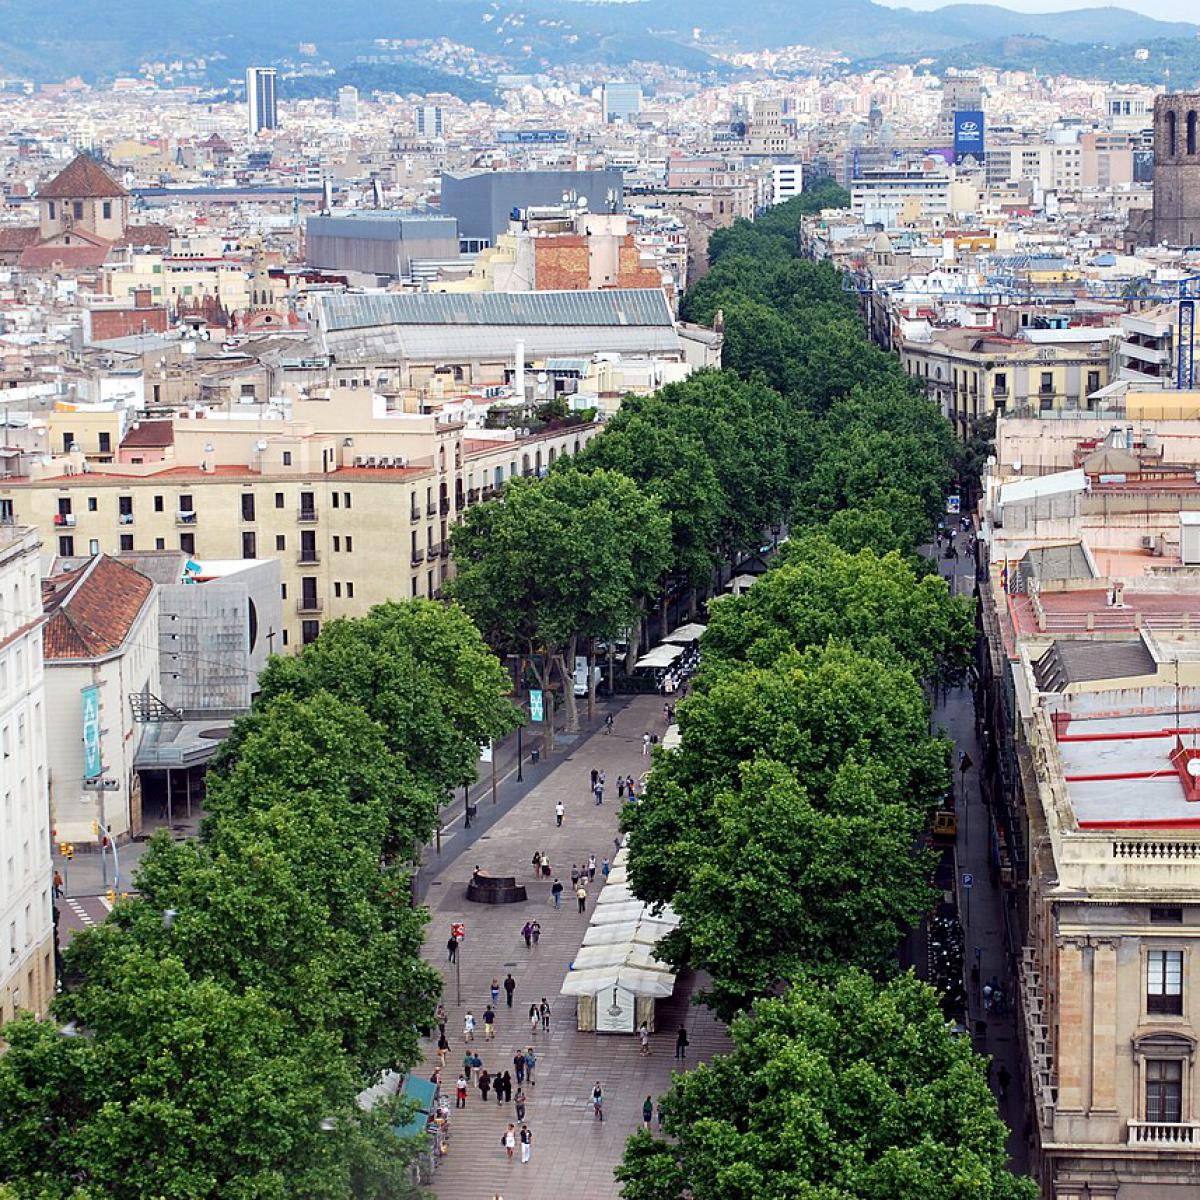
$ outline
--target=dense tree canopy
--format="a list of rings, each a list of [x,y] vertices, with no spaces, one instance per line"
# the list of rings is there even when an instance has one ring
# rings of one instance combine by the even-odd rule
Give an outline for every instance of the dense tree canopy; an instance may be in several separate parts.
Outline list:
[[[625,1200],[938,1200],[1035,1200],[1036,1185],[1007,1171],[1006,1132],[986,1082],[982,1060],[973,1053],[968,1039],[951,1035],[932,990],[908,974],[879,987],[862,973],[850,969],[829,986],[799,981],[781,998],[758,1002],[754,1013],[732,1023],[733,1052],[677,1077],[663,1102],[665,1140],[640,1132],[630,1142],[618,1174]]]
[[[789,650],[822,644],[830,638],[844,639],[863,652],[884,658],[897,653],[921,678],[952,674],[967,665],[974,638],[971,600],[951,597],[944,581],[935,575],[917,573],[913,559],[894,551],[881,556],[869,548],[850,554],[822,535],[809,534],[792,541],[784,550],[782,561],[747,592],[713,605],[704,641],[705,671],[740,661],[767,667]]]

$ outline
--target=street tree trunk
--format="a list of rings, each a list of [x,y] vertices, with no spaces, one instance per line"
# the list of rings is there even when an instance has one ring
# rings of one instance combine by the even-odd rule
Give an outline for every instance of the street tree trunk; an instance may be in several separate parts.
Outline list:
[[[594,639],[589,638],[587,651],[588,717],[589,723],[595,719],[596,700],[595,667],[595,646]]]
[[[566,656],[558,655],[558,663],[563,685],[564,697],[567,713],[567,728],[571,731],[578,730],[578,708],[574,691],[574,668],[578,636],[573,634],[568,644]],[[566,667],[569,661],[571,670]]]

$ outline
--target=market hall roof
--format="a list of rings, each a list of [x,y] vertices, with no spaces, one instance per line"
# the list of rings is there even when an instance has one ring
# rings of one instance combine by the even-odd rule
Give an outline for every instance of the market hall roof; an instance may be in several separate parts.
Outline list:
[[[50,181],[38,189],[37,196],[39,200],[44,199],[120,198],[128,195],[125,189],[113,180],[94,158],[86,154],[79,154],[72,162]]]

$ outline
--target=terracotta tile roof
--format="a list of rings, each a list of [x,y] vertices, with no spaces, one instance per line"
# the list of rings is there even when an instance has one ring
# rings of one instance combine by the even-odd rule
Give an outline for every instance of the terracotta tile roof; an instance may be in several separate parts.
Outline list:
[[[86,154],[80,154],[50,182],[38,189],[38,199],[68,199],[125,197],[129,194],[109,176],[94,158]]]
[[[148,578],[132,568],[102,554],[42,582],[43,604],[48,619],[43,631],[44,656],[47,661],[97,658],[119,651],[152,593],[154,585]]]
[[[40,229],[36,226],[10,226],[8,227],[0,227],[0,252],[7,252],[20,251],[39,240],[40,236]]]
[[[159,448],[174,445],[174,426],[172,420],[142,420],[131,425],[120,443],[122,448]]]
[[[174,229],[164,223],[148,223],[126,226],[122,235],[117,244],[125,246],[158,248],[165,249],[169,247],[171,239],[174,235]]]
[[[21,253],[18,263],[19,268],[30,270],[61,269],[74,271],[93,269],[103,264],[110,250],[110,244],[106,242],[101,246],[86,244],[66,246],[56,245],[28,245]]]

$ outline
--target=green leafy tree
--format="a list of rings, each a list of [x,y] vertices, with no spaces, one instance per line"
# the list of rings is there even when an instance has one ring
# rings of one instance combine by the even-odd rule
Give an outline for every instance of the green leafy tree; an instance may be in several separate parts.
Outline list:
[[[987,1084],[982,1062],[966,1040],[949,1033],[933,990],[907,974],[881,986],[852,969],[827,987],[799,980],[782,998],[759,1001],[752,1016],[739,1017],[732,1025],[733,1051],[676,1078],[663,1102],[665,1139],[638,1132],[630,1141],[618,1173],[624,1200],[957,1200],[1035,1200],[1037,1185],[1008,1171],[1005,1128]]]
[[[472,508],[452,536],[458,573],[450,585],[451,595],[470,613],[493,646],[525,657],[536,671],[541,688],[549,695],[555,670],[560,674],[568,704],[574,704],[570,670],[577,636],[611,636],[631,624],[669,562],[669,524],[656,497],[645,495],[632,479],[616,471],[558,470],[543,480],[512,480],[497,500]],[[545,721],[545,747],[553,747],[553,721]]]
[[[283,694],[302,698],[322,691],[357,705],[382,728],[388,747],[410,775],[405,794],[411,799],[402,823],[410,840],[427,840],[435,826],[437,806],[452,789],[475,781],[480,747],[516,726],[520,715],[507,698],[512,682],[463,609],[422,599],[380,604],[362,618],[336,620],[324,625],[319,639],[297,656],[272,658],[261,678],[261,704]],[[237,736],[230,744],[228,753],[237,754]]]
[[[705,671],[729,662],[748,662],[765,667],[789,651],[822,644],[831,638],[851,641],[860,651],[877,656],[895,652],[908,662],[919,677],[950,676],[967,665],[974,640],[973,601],[951,597],[942,578],[918,575],[911,560],[894,551],[881,557],[870,549],[848,554],[822,535],[807,535],[787,545],[780,565],[765,574],[751,590],[713,606],[704,640]]]

